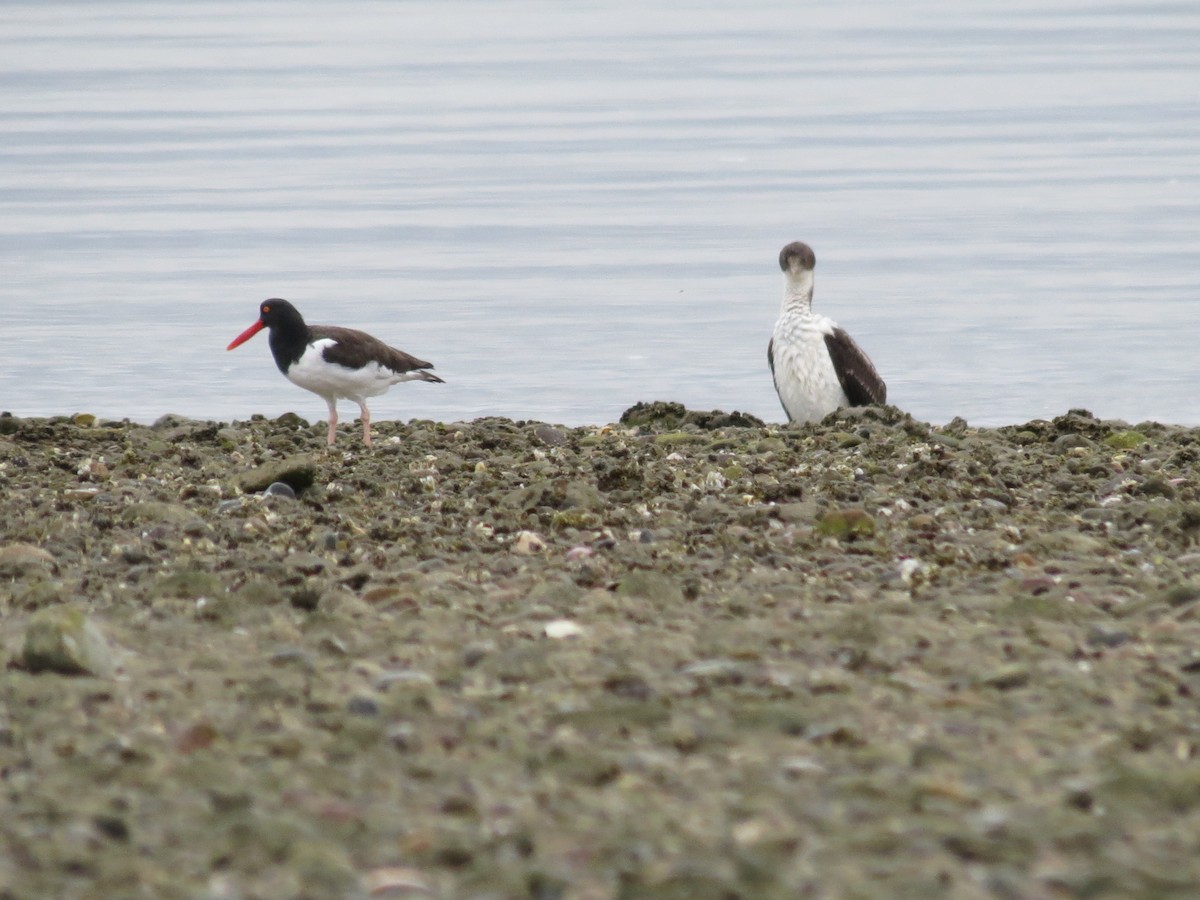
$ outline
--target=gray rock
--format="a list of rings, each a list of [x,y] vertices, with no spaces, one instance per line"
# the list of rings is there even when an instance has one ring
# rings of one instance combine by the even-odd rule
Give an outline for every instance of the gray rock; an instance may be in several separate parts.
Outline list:
[[[178,529],[189,535],[198,535],[204,533],[210,527],[197,513],[182,504],[157,501],[147,501],[133,504],[122,511],[121,519],[125,522],[143,527],[154,525],[160,525]]]
[[[25,668],[31,672],[50,672],[69,675],[111,676],[116,668],[113,652],[99,626],[78,609],[59,606],[41,610],[32,617],[26,630],[22,659]]]
[[[32,572],[49,571],[57,571],[57,564],[54,556],[47,551],[34,545],[22,543],[15,543],[0,547],[0,577],[22,577]]]
[[[554,447],[562,446],[568,443],[568,438],[560,431],[552,426],[543,424],[534,427],[534,435],[546,445]]]
[[[683,600],[683,592],[676,580],[657,572],[642,570],[633,570],[620,580],[618,594],[641,598],[658,603],[677,603]]]
[[[262,492],[275,482],[282,482],[290,486],[296,493],[300,493],[312,485],[315,479],[316,465],[314,457],[308,454],[300,454],[267,463],[235,476],[234,483],[243,493]]]

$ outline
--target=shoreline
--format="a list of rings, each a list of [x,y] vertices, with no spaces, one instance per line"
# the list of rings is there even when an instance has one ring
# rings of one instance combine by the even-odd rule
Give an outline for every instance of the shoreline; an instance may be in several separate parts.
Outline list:
[[[1200,428],[1099,420],[1082,411],[1006,427],[928,426],[892,408],[845,410],[812,427],[764,425],[754,417],[639,403],[613,425],[572,427],[490,418],[461,423],[376,421],[370,450],[346,421],[332,453],[324,448],[324,425],[289,415],[222,424],[166,416],[150,426],[82,417],[0,418],[0,649],[6,665],[0,733],[9,806],[0,881],[15,896],[396,896],[733,897],[882,895],[1185,896],[1200,879],[1200,709],[1200,498],[1193,468],[1200,455]],[[54,635],[74,637],[75,661],[54,655]]]

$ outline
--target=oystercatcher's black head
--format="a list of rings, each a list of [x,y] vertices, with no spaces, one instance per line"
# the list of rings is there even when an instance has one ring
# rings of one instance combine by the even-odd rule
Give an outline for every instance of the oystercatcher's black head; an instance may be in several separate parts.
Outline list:
[[[788,244],[780,251],[779,262],[781,270],[786,273],[790,271],[811,270],[815,268],[815,255],[812,249],[805,243],[796,241]]]
[[[301,315],[292,304],[283,299],[273,298],[262,302],[259,308],[260,318],[228,345],[227,350],[231,350],[248,340],[264,328],[277,329],[285,333],[305,333],[307,328]]]

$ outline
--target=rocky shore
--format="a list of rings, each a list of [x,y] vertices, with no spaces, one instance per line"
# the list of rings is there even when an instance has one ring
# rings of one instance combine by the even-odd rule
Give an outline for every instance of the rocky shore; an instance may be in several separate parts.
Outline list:
[[[891,408],[843,411],[815,427],[767,426],[748,416],[639,403],[612,426],[575,428],[511,421],[376,423],[374,448],[364,448],[348,424],[333,451],[324,447],[324,425],[289,416],[224,424],[168,417],[152,426],[72,417],[0,421],[0,898],[496,898],[1193,897],[1200,882],[1200,511],[1196,474],[1200,429],[1103,421],[1081,411],[1007,428],[931,427]]]

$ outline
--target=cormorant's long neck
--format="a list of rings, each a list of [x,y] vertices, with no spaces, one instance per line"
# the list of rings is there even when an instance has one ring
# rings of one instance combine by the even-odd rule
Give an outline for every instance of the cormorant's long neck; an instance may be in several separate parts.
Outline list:
[[[804,315],[811,315],[811,305],[814,287],[813,270],[809,270],[796,273],[785,273],[785,288],[781,308],[781,314]]]

